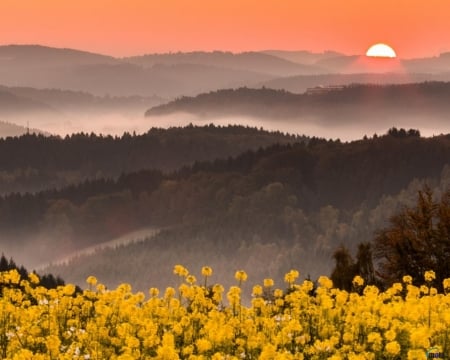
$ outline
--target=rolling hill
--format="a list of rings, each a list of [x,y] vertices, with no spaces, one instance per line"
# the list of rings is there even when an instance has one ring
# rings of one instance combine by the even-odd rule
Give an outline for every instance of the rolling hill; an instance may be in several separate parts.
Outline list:
[[[310,126],[332,129],[337,136],[360,129],[370,134],[392,126],[419,128],[428,134],[431,128],[435,134],[450,132],[450,126],[448,121],[450,88],[450,82],[425,82],[424,83],[388,85],[383,86],[358,84],[334,87],[318,87],[302,94],[296,94],[285,91],[265,88],[255,89],[245,88],[221,90],[192,97],[183,97],[168,103],[151,108],[146,112],[146,116],[155,118],[180,114],[189,114],[205,121],[233,121],[233,118],[243,119],[260,119],[261,125],[278,123],[280,127],[295,127],[295,131],[300,132]]]
[[[280,57],[261,52],[250,52],[236,53],[215,51],[213,52],[199,52],[181,53],[159,54],[152,54],[134,57],[126,58],[126,61],[147,67],[151,67],[157,64],[173,65],[186,64],[194,64],[245,71],[256,72],[266,74],[273,76],[286,76],[296,74],[307,74],[320,72],[320,69],[313,66],[293,62]]]
[[[12,87],[52,88],[88,92],[98,96],[110,95],[115,96],[153,96],[174,97],[187,94],[192,95],[224,87],[233,87],[257,83],[278,76],[303,73],[308,66],[292,63],[280,58],[258,53],[232,54],[201,53],[199,60],[189,54],[180,54],[152,55],[121,59],[69,49],[58,49],[35,45],[10,45],[0,47],[0,84]]]
[[[283,285],[282,275],[292,268],[300,269],[305,277],[309,274],[312,278],[330,272],[332,251],[343,244],[354,250],[359,242],[371,240],[376,229],[383,227],[389,217],[401,207],[415,202],[417,192],[424,180],[439,194],[447,190],[450,177],[450,135],[423,139],[414,131],[391,130],[388,135],[345,144],[317,139],[310,140],[308,144],[278,145],[242,154],[236,158],[196,164],[192,167],[146,184],[137,180],[146,174],[133,174],[134,181],[122,182],[126,186],[101,196],[93,196],[77,203],[69,199],[67,190],[52,194],[52,206],[41,209],[48,215],[57,213],[58,234],[67,237],[71,230],[79,234],[82,224],[79,219],[93,217],[90,227],[103,235],[108,231],[111,235],[112,224],[122,224],[122,231],[131,231],[145,225],[165,228],[159,234],[129,245],[97,252],[93,255],[70,259],[68,264],[50,267],[46,270],[63,276],[71,281],[81,281],[93,272],[111,287],[123,280],[144,291],[147,287],[171,284],[173,279],[167,277],[175,264],[183,264],[195,273],[204,265],[212,266],[216,274],[229,286],[234,280],[226,277],[230,269],[245,269],[256,282],[268,276],[276,279],[278,287]],[[42,194],[40,200],[43,204],[50,194]],[[135,184],[141,184],[140,196]],[[71,221],[65,222],[69,213]]]

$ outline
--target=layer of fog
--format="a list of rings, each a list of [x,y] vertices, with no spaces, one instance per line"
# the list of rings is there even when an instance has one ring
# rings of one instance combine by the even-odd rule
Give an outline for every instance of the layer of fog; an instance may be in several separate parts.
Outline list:
[[[47,262],[35,266],[35,270],[44,270],[50,266],[56,266],[67,265],[71,261],[79,257],[93,255],[97,252],[107,249],[114,249],[123,246],[129,245],[143,240],[144,239],[149,240],[160,232],[160,229],[153,227],[147,227],[145,228],[139,229],[105,242],[67,253],[60,257],[54,258]]]
[[[122,136],[125,132],[141,134],[154,127],[158,128],[183,127],[190,124],[201,126],[211,124],[223,126],[232,125],[240,125],[261,128],[271,131],[278,131],[286,133],[346,141],[358,140],[366,136],[370,137],[376,134],[385,134],[389,128],[395,127],[408,129],[412,128],[420,130],[422,135],[428,137],[436,135],[450,133],[450,123],[446,117],[401,116],[395,115],[391,117],[382,116],[378,118],[375,113],[372,117],[351,118],[339,120],[312,116],[295,119],[272,119],[243,116],[203,117],[185,113],[181,113],[162,116],[145,117],[141,111],[130,111],[126,112],[101,112],[93,113],[85,112],[55,115],[43,114],[26,114],[19,116],[2,117],[0,120],[6,121],[32,129],[38,129],[46,133],[63,136],[81,132],[117,136]]]
[[[380,135],[385,134],[387,130],[393,127],[409,129],[412,128],[420,130],[421,134],[426,137],[450,133],[450,123],[447,119],[433,118],[429,118],[425,119],[421,117],[414,118],[410,117],[398,117],[386,119],[363,121],[359,119],[353,119],[350,121],[335,123],[327,119],[310,117],[304,117],[296,119],[289,119],[285,120],[275,119],[275,120],[241,116],[221,117],[210,119],[201,118],[190,114],[173,114],[175,115],[149,117],[152,126],[165,128],[190,124],[201,126],[211,124],[223,126],[232,125],[241,125],[260,128],[271,131],[279,131],[285,133],[310,136],[345,141],[351,141],[361,139],[365,136],[371,137],[375,134]]]

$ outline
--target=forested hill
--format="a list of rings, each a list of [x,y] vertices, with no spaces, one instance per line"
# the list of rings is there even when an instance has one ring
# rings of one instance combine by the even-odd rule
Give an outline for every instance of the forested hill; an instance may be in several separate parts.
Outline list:
[[[334,248],[335,242],[351,236],[362,242],[361,229],[348,233],[349,225],[343,227],[339,236],[335,234],[337,225],[343,219],[351,223],[355,212],[376,207],[383,197],[395,194],[407,187],[414,179],[439,179],[450,158],[450,135],[431,138],[421,138],[416,131],[391,130],[390,135],[349,143],[313,139],[306,143],[276,145],[263,149],[246,152],[233,159],[200,162],[170,174],[146,171],[122,176],[116,181],[97,180],[58,191],[48,191],[33,195],[10,195],[0,200],[0,234],[3,239],[13,239],[16,245],[46,243],[51,239],[56,239],[50,250],[56,252],[92,245],[96,242],[106,241],[143,227],[151,226],[187,232],[186,241],[193,235],[198,241],[200,234],[208,234],[225,247],[237,248],[245,241],[271,242],[286,241],[315,242],[318,234],[325,230],[326,247]],[[356,222],[364,227],[367,236],[367,222],[360,220]]]
[[[32,131],[36,133],[44,133],[36,129],[28,129],[25,127],[14,124],[8,122],[0,121],[0,137],[16,137],[21,136],[26,134],[27,132]]]
[[[220,90],[213,92],[201,94],[195,97],[182,97],[166,104],[153,107],[146,112],[146,116],[166,115],[174,113],[189,113],[204,117],[242,115],[247,116],[278,119],[295,118],[300,118],[304,116],[313,116],[324,117],[328,122],[345,121],[353,121],[356,115],[359,121],[365,121],[367,117],[374,118],[385,117],[394,118],[399,115],[426,116],[439,115],[445,117],[450,109],[450,82],[425,82],[423,83],[378,86],[357,84],[334,88],[316,88],[303,94],[295,94],[282,90],[275,90],[266,88],[256,89],[245,88]]]
[[[203,127],[191,126],[183,128],[158,129],[154,128],[141,135],[125,134],[119,137],[80,133],[64,137],[30,134],[19,137],[12,137],[0,140],[0,194],[15,192],[34,191],[46,188],[58,187],[79,182],[89,178],[116,177],[123,173],[152,168],[166,171],[170,171],[197,161],[211,160],[235,156],[245,151],[268,146],[275,143],[282,143],[307,140],[297,136],[286,135],[279,132],[271,132],[240,126],[217,127],[212,125]]]

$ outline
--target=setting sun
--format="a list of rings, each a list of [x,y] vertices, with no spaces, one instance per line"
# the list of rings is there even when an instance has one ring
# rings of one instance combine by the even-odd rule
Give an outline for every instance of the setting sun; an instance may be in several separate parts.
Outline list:
[[[378,44],[373,45],[367,50],[366,55],[366,56],[370,57],[389,58],[396,58],[396,53],[393,49],[393,48],[388,45],[382,43],[378,43]]]

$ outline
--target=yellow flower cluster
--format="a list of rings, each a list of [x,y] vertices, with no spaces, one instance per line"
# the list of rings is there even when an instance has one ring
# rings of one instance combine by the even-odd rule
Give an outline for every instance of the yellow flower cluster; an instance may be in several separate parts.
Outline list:
[[[299,272],[291,271],[286,275],[287,290],[277,289],[271,279],[265,279],[263,285],[254,285],[251,303],[244,305],[241,286],[233,286],[226,292],[222,285],[200,286],[184,267],[178,265],[173,271],[182,279],[177,289],[170,287],[162,291],[151,287],[148,298],[141,292],[133,293],[129,285],[123,284],[113,290],[108,290],[93,277],[88,278],[88,289],[78,294],[72,284],[49,290],[37,285],[38,280],[34,274],[27,280],[21,280],[16,271],[0,273],[2,295],[0,299],[0,358],[17,360],[36,359],[116,359],[120,360],[153,358],[165,360],[186,359],[198,360],[279,359],[353,359],[426,359],[426,350],[432,348],[443,354],[450,354],[450,294],[437,292],[434,288],[412,286],[410,277],[383,292],[373,286],[366,286],[357,292],[348,292],[333,288],[331,280],[323,276],[316,285],[308,280],[295,284]],[[238,271],[235,277],[239,284],[247,279],[246,272]],[[212,269],[204,267],[201,274],[208,278],[212,273]],[[353,282],[362,288],[362,279],[358,277]],[[450,280],[444,281],[447,289]]]

